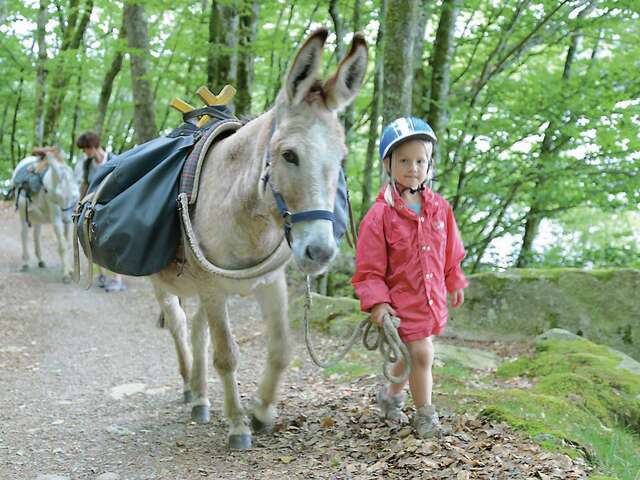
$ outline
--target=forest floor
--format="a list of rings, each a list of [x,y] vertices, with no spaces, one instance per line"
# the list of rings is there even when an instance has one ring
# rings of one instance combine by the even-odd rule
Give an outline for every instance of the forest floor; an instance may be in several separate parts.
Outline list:
[[[437,392],[444,435],[434,440],[417,440],[409,428],[392,428],[380,422],[372,401],[382,380],[380,374],[348,375],[324,372],[312,365],[298,330],[293,331],[294,355],[280,390],[279,417],[273,433],[254,437],[251,451],[229,451],[226,447],[226,428],[222,416],[221,385],[211,367],[209,385],[213,421],[206,426],[190,422],[190,406],[181,403],[182,387],[172,342],[168,332],[155,327],[159,310],[146,279],[127,278],[128,291],[115,293],[63,284],[51,228],[44,227],[43,250],[48,267],[20,273],[20,237],[17,218],[10,203],[0,203],[0,428],[0,480],[91,480],[194,479],[281,479],[314,478],[555,479],[588,478],[589,468],[579,459],[545,451],[505,425],[453,410],[471,400]],[[242,356],[238,376],[244,402],[253,396],[266,355],[257,305],[252,300],[238,297],[231,300],[230,313]],[[475,342],[474,347],[491,349],[503,358],[519,354],[522,346]]]

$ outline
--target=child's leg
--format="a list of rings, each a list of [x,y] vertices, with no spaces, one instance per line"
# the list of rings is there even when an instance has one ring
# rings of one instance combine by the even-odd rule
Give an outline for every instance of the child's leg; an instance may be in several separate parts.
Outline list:
[[[409,384],[414,404],[416,408],[432,404],[432,389],[433,385],[432,368],[434,357],[434,348],[430,337],[423,339],[406,343],[408,349],[411,357],[412,367],[409,379]]]
[[[434,357],[434,351],[431,337],[406,343],[408,349],[412,360],[412,369],[408,380],[415,406],[421,406],[427,404],[431,404],[432,388],[433,383],[431,370]],[[397,395],[402,392],[407,382],[398,384],[394,383],[390,383],[388,389],[388,395]],[[394,366],[392,370],[393,376],[398,376],[404,371],[404,362],[401,358]]]

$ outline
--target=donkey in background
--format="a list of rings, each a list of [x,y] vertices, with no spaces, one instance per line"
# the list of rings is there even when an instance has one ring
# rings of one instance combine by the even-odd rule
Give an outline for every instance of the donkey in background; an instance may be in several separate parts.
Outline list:
[[[20,161],[13,173],[12,180],[16,190],[16,205],[19,215],[21,226],[22,254],[22,272],[29,269],[30,258],[28,246],[28,230],[33,224],[33,237],[36,257],[40,268],[46,267],[42,257],[40,238],[42,224],[52,224],[55,232],[62,267],[63,283],[70,283],[72,267],[68,253],[71,234],[70,214],[79,197],[79,189],[74,177],[72,169],[64,162],[64,154],[56,147],[43,147],[34,149],[34,156],[27,157]],[[25,168],[31,169],[34,175],[40,173],[42,186],[37,192],[30,191],[21,184],[17,185],[17,173]]]
[[[274,106],[210,149],[200,175],[199,195],[191,214],[194,232],[201,250],[208,262],[224,269],[235,270],[248,268],[261,262],[277,249],[283,238],[283,219],[272,191],[278,191],[291,213],[307,211],[333,211],[340,166],[347,153],[344,131],[336,113],[353,101],[362,85],[368,62],[367,46],[363,36],[355,34],[349,51],[333,75],[323,82],[317,78],[328,30],[320,29],[309,36],[299,49],[289,68]],[[192,418],[200,423],[208,422],[210,405],[207,395],[207,353],[209,341],[213,342],[213,363],[222,381],[224,392],[224,414],[228,422],[228,444],[230,448],[246,449],[251,446],[250,422],[255,431],[268,430],[274,423],[277,389],[289,359],[287,293],[284,264],[255,278],[239,279],[213,274],[205,269],[192,250],[185,248],[185,264],[181,267],[176,263],[151,276],[155,294],[176,346],[186,402],[193,398]],[[257,394],[246,412],[242,407],[237,382],[238,348],[233,336],[227,309],[227,300],[231,294],[255,294],[266,325],[267,363]],[[338,251],[329,219],[307,219],[291,224],[289,257],[307,275],[316,275],[324,271]],[[186,318],[179,299],[195,295],[200,301],[192,323],[191,341],[189,346]]]

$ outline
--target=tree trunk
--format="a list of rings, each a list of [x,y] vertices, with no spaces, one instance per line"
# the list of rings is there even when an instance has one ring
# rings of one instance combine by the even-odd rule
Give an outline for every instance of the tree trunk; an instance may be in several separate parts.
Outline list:
[[[532,245],[538,233],[540,224],[543,218],[544,203],[543,198],[548,179],[545,169],[554,154],[553,139],[557,132],[557,122],[550,120],[545,131],[540,151],[539,159],[536,163],[536,176],[531,205],[526,215],[522,244],[515,265],[519,269],[530,265],[532,258]],[[570,77],[573,64],[582,36],[578,28],[572,35],[570,45],[568,49],[563,70],[562,81],[567,81]],[[592,8],[584,8],[577,17],[580,21]]]
[[[259,2],[256,0],[245,0],[243,3],[240,18],[237,84],[237,94],[235,98],[236,115],[249,115],[251,112],[251,108],[254,73],[254,53],[252,47],[256,36],[259,7]]]
[[[354,124],[355,106],[355,101],[348,105],[343,115],[343,121],[346,137],[347,146],[350,148],[352,135],[351,130]],[[361,27],[360,22],[360,0],[355,0],[354,3],[352,21],[352,31],[355,32],[359,31]],[[345,170],[347,166],[347,159],[345,159]],[[338,58],[342,59],[344,53]]]
[[[76,101],[73,116],[71,133],[70,137],[69,158],[69,163],[73,164],[74,155],[76,146],[75,144],[77,127],[80,114],[80,104],[82,97],[82,82],[83,78],[82,69],[82,65],[79,72],[77,79],[77,90]]]
[[[5,127],[8,115],[9,108],[10,104],[9,102],[5,102],[3,110],[2,119],[0,126],[0,155],[2,155],[2,158],[6,158],[3,151],[5,131]]]
[[[281,55],[278,59],[278,70],[275,81],[272,84],[273,89],[272,98],[276,99],[281,87],[281,83],[284,70],[286,67],[287,55]],[[290,2],[288,18],[286,25],[283,31],[282,44],[283,46],[287,46],[283,51],[288,51],[289,39],[289,34],[296,4],[296,0]]]
[[[35,118],[34,141],[35,145],[42,145],[44,138],[44,111],[46,91],[46,84],[47,74],[46,65],[47,57],[45,36],[46,34],[46,25],[48,18],[47,12],[48,4],[48,0],[40,0],[37,22],[36,41],[38,48],[36,75],[35,102],[35,109],[34,114]]]
[[[425,47],[425,37],[427,25],[430,19],[430,7],[433,3],[429,0],[421,0],[419,7],[419,11],[416,26],[413,61],[413,79],[412,106],[413,114],[421,118],[426,118],[428,111],[426,104],[430,95],[429,86],[427,79],[427,66],[423,59]]]
[[[18,97],[17,95],[14,111],[12,122],[11,138],[10,143],[10,148],[12,167],[14,170],[18,162],[15,153],[16,138],[17,120],[23,93],[24,75],[24,69],[21,69],[21,74],[18,87]]]
[[[213,90],[217,92],[223,86],[225,81],[228,76],[230,56],[226,46],[226,32],[225,27],[226,23],[223,14],[223,8],[216,0],[212,0],[209,18],[209,36],[207,66],[207,85]]]
[[[411,114],[412,80],[413,68],[412,64],[414,39],[414,35],[406,32],[415,32],[418,6],[418,0],[388,0],[384,21],[385,39],[383,77],[383,123],[386,124],[398,117]]]
[[[224,20],[228,28],[226,32],[226,50],[228,53],[228,69],[226,72],[226,77],[220,77],[219,80],[221,86],[227,83],[237,84],[238,72],[238,60],[239,26],[240,20],[237,5],[238,0],[234,0],[231,6],[224,7],[223,11],[224,15]]]
[[[147,28],[143,5],[138,4],[130,4],[126,3],[123,12],[129,49],[134,49],[130,54],[130,60],[134,106],[134,124],[137,143],[141,144],[155,137],[157,133],[151,85],[147,77],[149,52]]]
[[[64,29],[63,38],[58,57],[58,63],[56,68],[52,77],[44,119],[44,128],[43,143],[53,144],[58,131],[58,122],[66,94],[67,86],[73,76],[66,59],[67,56],[66,51],[77,50],[83,37],[90,19],[90,16],[93,9],[93,0],[86,0],[84,10],[80,21],[77,20],[78,10],[77,2],[73,2],[76,6],[70,9],[71,13]]]
[[[381,18],[379,20],[375,49],[375,65],[373,83],[373,90],[370,114],[370,123],[362,186],[362,200],[360,212],[360,219],[361,221],[368,209],[371,202],[373,186],[374,157],[377,155],[378,130],[380,114],[381,100],[380,90],[381,90],[383,71],[383,53],[384,45],[383,41],[384,23],[384,17],[386,5],[386,0],[380,0],[380,6],[379,10]],[[380,168],[379,173],[383,172]]]
[[[276,83],[273,78],[274,74],[275,58],[275,48],[270,49],[269,71],[267,87],[267,92],[273,91],[273,85]],[[274,31],[273,37],[274,39],[279,32],[281,23],[284,13],[286,7],[284,4],[280,9]],[[267,110],[272,103],[272,99],[268,93],[265,96],[265,102],[262,110]],[[280,83],[278,78],[278,85]]]
[[[343,23],[337,6],[338,0],[331,0],[329,3],[328,10],[333,22],[336,38],[336,48],[335,52],[337,56],[338,61],[343,58],[345,52],[344,41],[344,35],[345,35]]]
[[[123,53],[120,47],[121,43],[120,40],[126,40],[126,31],[124,17],[120,30],[115,54],[110,66],[106,73],[102,83],[98,105],[97,117],[95,127],[95,132],[100,136],[102,133],[108,106],[111,97],[114,81],[121,69],[123,60]]]
[[[441,147],[436,149],[434,159],[438,163],[444,142],[444,134],[447,124],[447,103],[449,92],[449,78],[451,58],[451,53],[453,48],[455,25],[458,10],[457,5],[459,0],[444,0],[433,51],[431,66],[432,71],[430,93],[428,121],[439,139]]]

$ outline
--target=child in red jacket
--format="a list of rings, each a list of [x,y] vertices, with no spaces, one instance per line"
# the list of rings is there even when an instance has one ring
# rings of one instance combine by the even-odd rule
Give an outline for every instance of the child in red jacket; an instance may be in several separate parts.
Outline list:
[[[460,265],[465,253],[451,207],[446,200],[425,186],[432,175],[431,160],[436,137],[430,126],[422,120],[414,117],[402,117],[389,124],[384,130],[380,143],[380,155],[390,179],[360,224],[356,255],[356,272],[351,280],[361,303],[361,311],[370,312],[370,322],[380,325],[385,315],[390,314],[400,318],[399,335],[410,352],[412,364],[409,385],[416,411],[413,422],[417,435],[422,438],[433,436],[439,430],[439,420],[432,402],[432,369],[434,350],[431,337],[442,333],[448,318],[446,293],[450,295],[451,305],[457,309],[464,301],[463,289],[468,285]],[[377,400],[383,419],[403,423],[409,421],[402,411],[404,404],[404,384],[391,384],[378,392]],[[404,367],[401,359],[394,367],[393,375],[399,375]]]

